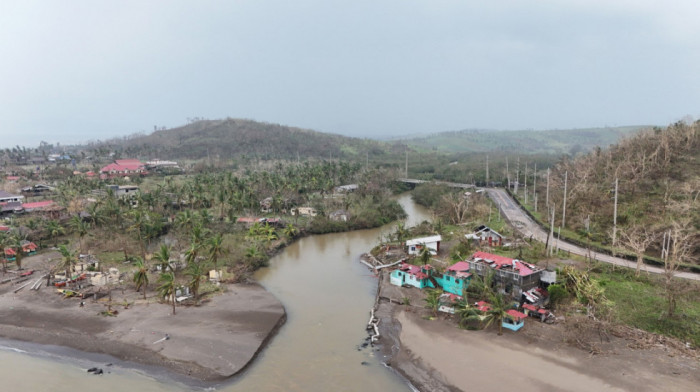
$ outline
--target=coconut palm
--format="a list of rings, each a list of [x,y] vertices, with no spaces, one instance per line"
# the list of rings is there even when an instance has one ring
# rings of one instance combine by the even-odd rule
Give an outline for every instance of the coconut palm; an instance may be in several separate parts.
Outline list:
[[[172,301],[173,315],[177,314],[176,313],[175,304],[175,294],[176,290],[174,273],[172,271],[161,274],[158,280],[159,285],[157,289],[158,292],[161,297],[166,298],[170,297]]]
[[[71,271],[73,267],[77,262],[77,254],[73,251],[69,250],[65,245],[59,245],[59,252],[62,257],[61,267],[65,269],[66,277],[67,281],[71,279]]]
[[[404,238],[408,235],[408,231],[403,222],[398,222],[397,225],[395,233],[396,238],[400,245],[402,243]]]
[[[192,262],[188,264],[185,274],[190,278],[189,282],[189,286],[196,301],[198,300],[198,294],[201,282],[206,273],[206,262]]]
[[[146,292],[149,281],[148,274],[148,269],[146,265],[142,259],[137,258],[135,264],[137,269],[134,274],[133,280],[136,285],[136,291],[138,292],[142,286],[143,288],[143,294],[145,300],[146,298]]]
[[[70,219],[69,224],[78,235],[79,239],[79,244],[80,254],[84,253],[82,243],[83,237],[89,233],[90,226],[88,222],[85,222],[79,215],[75,215]]]
[[[427,290],[427,295],[424,301],[426,304],[426,308],[430,309],[433,313],[434,317],[437,317],[437,313],[439,308],[439,299],[441,294],[441,290],[437,289]]]
[[[221,234],[217,232],[217,234],[208,239],[209,251],[209,256],[212,263],[213,263],[214,269],[216,269],[218,265],[218,259],[228,251],[223,244],[223,238]]]
[[[428,264],[431,259],[432,255],[431,250],[428,246],[424,244],[420,252],[419,257],[419,258],[423,265],[424,265]]]
[[[165,273],[168,268],[172,269],[170,266],[170,249],[166,244],[161,244],[160,250],[153,255],[153,259],[159,262],[161,269],[161,273]]]
[[[292,238],[293,238],[298,234],[298,230],[294,225],[290,223],[284,228],[283,233],[286,236],[291,239]]]
[[[65,229],[61,226],[59,222],[55,220],[50,220],[46,222],[45,228],[48,232],[54,242],[54,246],[57,246],[56,238],[57,236],[65,233]]]

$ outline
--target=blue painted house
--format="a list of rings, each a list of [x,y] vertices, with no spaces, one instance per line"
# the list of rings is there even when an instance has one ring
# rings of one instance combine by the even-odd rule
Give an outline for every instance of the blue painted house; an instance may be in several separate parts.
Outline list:
[[[441,286],[444,291],[450,293],[460,296],[464,293],[463,292],[468,286],[470,282],[472,274],[468,272],[470,268],[470,263],[461,261],[456,263],[450,267],[443,273],[442,277],[436,278],[437,283]]]
[[[405,263],[401,263],[398,268],[391,273],[390,278],[390,283],[399,286],[410,285],[422,289],[426,287],[435,288],[437,287],[435,280],[432,276],[433,271],[433,267],[429,265],[418,266]]]
[[[514,309],[509,309],[506,313],[505,317],[502,320],[502,326],[513,331],[517,331],[524,326],[524,321],[528,316],[525,314]]]

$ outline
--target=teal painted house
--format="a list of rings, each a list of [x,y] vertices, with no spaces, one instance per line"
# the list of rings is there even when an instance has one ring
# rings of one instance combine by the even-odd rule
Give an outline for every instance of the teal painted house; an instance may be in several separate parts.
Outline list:
[[[509,329],[513,331],[517,331],[524,326],[524,321],[527,317],[527,315],[518,311],[514,309],[509,309],[506,313],[505,317],[502,320],[502,327]]]
[[[470,268],[470,264],[466,262],[460,261],[451,266],[443,273],[442,277],[436,278],[437,282],[442,288],[446,292],[461,296],[463,292],[468,286],[470,282],[472,274],[468,272]]]
[[[433,272],[433,269],[431,265],[418,266],[405,263],[401,263],[398,268],[391,273],[390,278],[390,283],[399,286],[409,285],[422,289],[426,287],[435,288],[437,287],[435,280],[432,276]]]

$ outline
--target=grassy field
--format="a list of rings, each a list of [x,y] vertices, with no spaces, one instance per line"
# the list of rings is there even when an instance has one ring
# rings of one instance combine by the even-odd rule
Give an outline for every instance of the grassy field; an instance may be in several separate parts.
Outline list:
[[[637,277],[630,271],[613,270],[608,266],[600,266],[600,272],[592,273],[605,290],[606,297],[613,302],[614,316],[615,320],[647,331],[675,337],[685,342],[689,342],[696,347],[700,347],[700,285],[695,282],[676,282],[680,284],[688,284],[687,291],[678,302],[677,315],[671,319],[665,315],[666,307],[665,290],[660,277],[643,275]]]

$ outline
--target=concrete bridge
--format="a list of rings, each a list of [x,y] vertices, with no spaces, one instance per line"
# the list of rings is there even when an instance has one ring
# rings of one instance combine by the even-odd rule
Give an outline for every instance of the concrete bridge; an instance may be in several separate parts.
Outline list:
[[[426,180],[412,179],[405,178],[401,178],[396,181],[416,185],[420,184],[429,183],[437,185],[442,185],[455,188],[468,189],[476,188],[476,185],[472,184],[457,183],[444,181],[434,180],[430,181]]]

